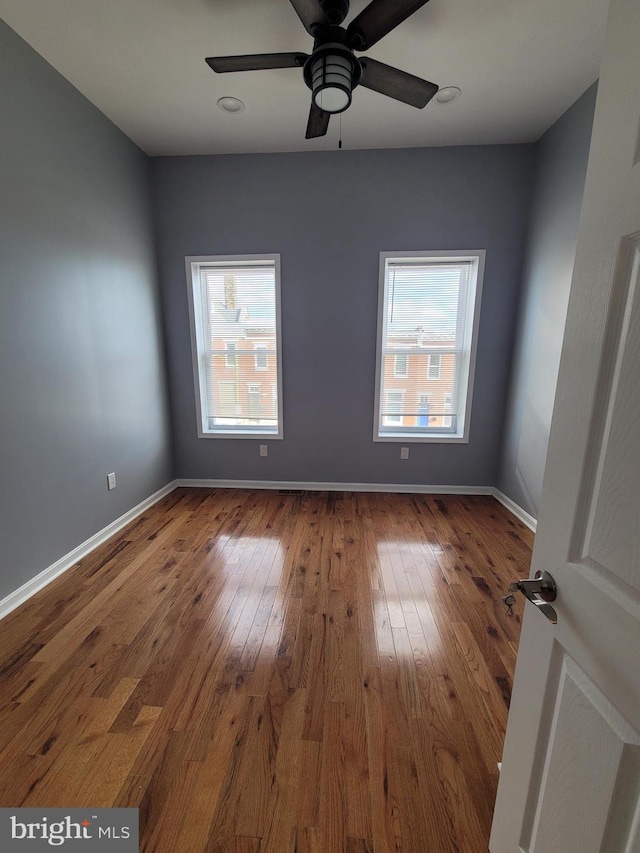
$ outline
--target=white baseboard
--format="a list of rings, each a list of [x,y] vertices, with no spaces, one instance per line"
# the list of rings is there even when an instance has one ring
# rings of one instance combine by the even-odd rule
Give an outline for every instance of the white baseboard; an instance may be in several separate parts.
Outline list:
[[[477,486],[365,483],[279,481],[253,480],[192,479],[177,479],[176,487],[227,488],[282,490],[327,491],[373,492],[463,495],[494,495],[494,487],[486,486]]]
[[[331,491],[407,493],[424,494],[465,495],[489,495],[495,498],[530,529],[535,533],[538,521],[497,488],[490,486],[474,486],[411,484],[395,484],[327,482],[277,481],[258,480],[186,479],[175,480],[176,487],[257,489],[276,490]]]
[[[537,520],[511,499],[495,487],[492,492],[493,496],[514,515],[521,521],[531,530],[535,533],[537,528]]]
[[[172,481],[163,487],[98,532],[0,601],[0,619],[7,615],[59,576],[109,538],[176,488],[176,482]]]

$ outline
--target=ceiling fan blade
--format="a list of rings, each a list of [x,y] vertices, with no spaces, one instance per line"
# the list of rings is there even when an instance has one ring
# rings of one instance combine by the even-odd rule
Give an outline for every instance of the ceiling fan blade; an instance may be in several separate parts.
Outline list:
[[[320,110],[312,101],[305,137],[307,139],[319,137],[326,135],[329,123],[330,113]]]
[[[309,56],[299,53],[279,53],[213,57],[209,57],[205,60],[212,70],[218,73],[297,67],[302,67]]]
[[[418,108],[423,108],[437,92],[439,87],[435,84],[417,77],[401,70],[363,56],[360,60],[363,73],[360,81],[360,85]]]
[[[323,8],[318,0],[290,0],[291,3],[308,33],[315,37],[315,30],[318,25],[324,25],[328,24]]]
[[[428,2],[428,0],[372,0],[348,27],[349,44],[355,49],[361,51],[369,49],[369,48]]]

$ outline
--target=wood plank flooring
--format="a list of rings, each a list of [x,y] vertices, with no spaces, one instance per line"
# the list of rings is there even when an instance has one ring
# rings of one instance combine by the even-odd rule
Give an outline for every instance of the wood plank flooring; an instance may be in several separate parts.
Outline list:
[[[500,600],[510,580],[528,575],[533,534],[492,498],[407,495],[178,489],[0,623],[0,806],[136,806],[140,808],[141,850],[186,853],[239,851],[341,853],[396,851],[412,853],[486,853],[523,605],[507,620]]]

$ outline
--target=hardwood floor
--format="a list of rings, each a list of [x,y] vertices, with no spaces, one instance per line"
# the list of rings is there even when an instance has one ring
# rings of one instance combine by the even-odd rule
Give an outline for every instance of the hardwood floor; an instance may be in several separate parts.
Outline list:
[[[500,599],[512,579],[527,576],[533,534],[492,498],[406,495],[178,489],[0,623],[0,806],[140,806],[141,851],[266,851],[486,853],[523,605],[519,600],[514,619],[506,619]]]

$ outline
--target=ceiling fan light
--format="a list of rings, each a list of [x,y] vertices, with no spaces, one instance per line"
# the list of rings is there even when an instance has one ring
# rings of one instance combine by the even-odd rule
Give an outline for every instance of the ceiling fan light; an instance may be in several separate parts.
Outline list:
[[[311,71],[311,85],[314,103],[319,109],[329,113],[338,113],[347,109],[351,102],[351,93],[353,85],[353,64],[347,56],[329,53],[324,53],[312,62]]]

